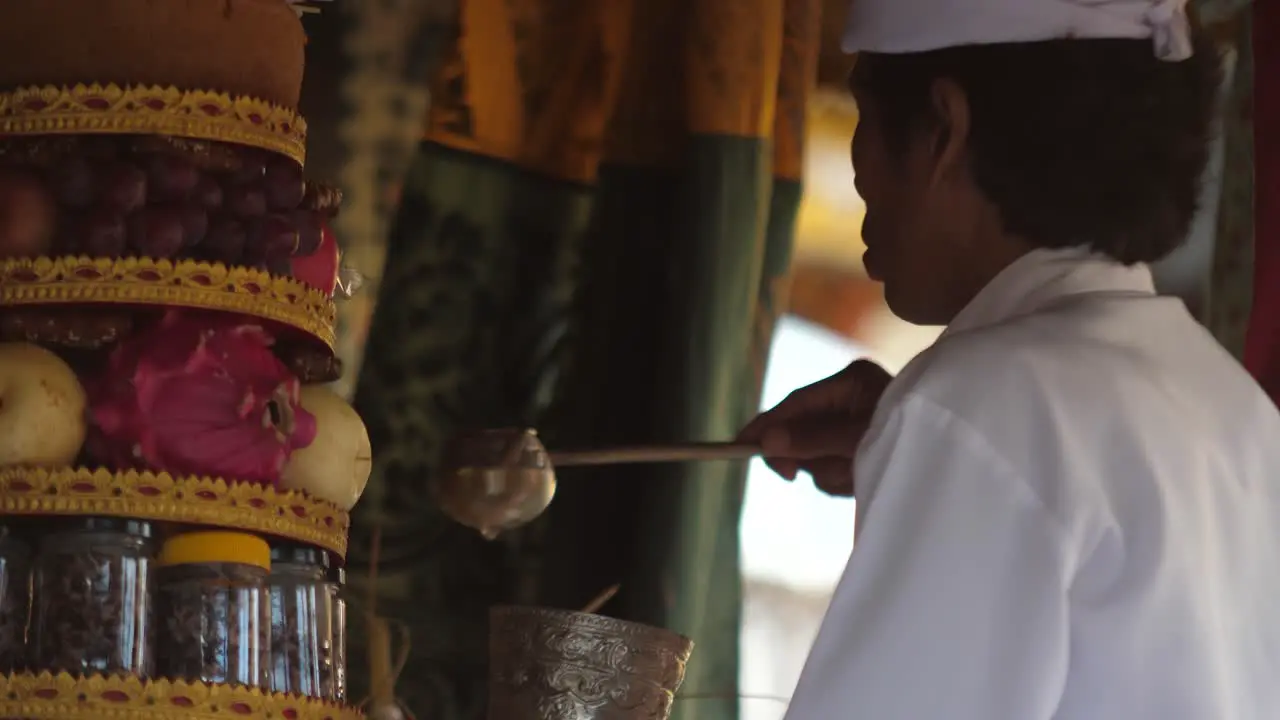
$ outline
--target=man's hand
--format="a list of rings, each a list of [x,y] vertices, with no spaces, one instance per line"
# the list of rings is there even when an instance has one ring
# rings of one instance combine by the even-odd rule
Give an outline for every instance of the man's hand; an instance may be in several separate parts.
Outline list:
[[[760,445],[769,466],[782,477],[793,481],[800,471],[808,472],[813,478],[815,485],[828,494],[848,496],[853,494],[854,484],[852,462],[858,446],[869,424],[876,405],[892,378],[884,369],[869,361],[859,360],[836,375],[795,391],[776,407],[758,416],[741,431],[738,441]]]

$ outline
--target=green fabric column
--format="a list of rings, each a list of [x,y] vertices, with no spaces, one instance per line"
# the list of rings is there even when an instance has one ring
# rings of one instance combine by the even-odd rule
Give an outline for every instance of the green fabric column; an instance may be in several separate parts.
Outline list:
[[[757,391],[750,353],[762,276],[763,246],[771,201],[772,147],[768,139],[724,136],[694,136],[690,146],[687,191],[683,208],[686,274],[682,278],[689,309],[669,319],[673,328],[678,328],[688,350],[679,369],[671,368],[676,396],[668,399],[671,409],[684,413],[675,424],[683,438],[731,439],[752,414],[743,397],[754,397]],[[746,462],[687,463],[672,468],[672,499],[679,510],[677,532],[670,534],[663,553],[665,580],[679,601],[669,610],[667,624],[701,640],[702,650],[686,679],[691,700],[677,704],[675,718],[736,718],[739,665],[738,639],[741,621],[741,581],[739,557],[739,527],[746,472]],[[655,495],[650,516],[660,517],[669,500]]]
[[[798,180],[774,180],[774,112],[784,36],[782,0],[664,2],[636,6],[629,54],[600,183],[593,227],[585,246],[572,349],[558,438],[576,445],[730,439],[755,410],[774,317],[778,314],[799,196]],[[682,720],[730,720],[737,717],[741,603],[738,535],[746,462],[709,462],[561,471],[562,485],[547,528],[544,597],[553,604],[579,603],[613,582],[623,587],[607,614],[667,627],[690,636],[696,644],[674,715]],[[684,85],[671,86],[672,77],[684,77]]]
[[[744,394],[744,415],[752,416],[759,410],[763,389],[764,379],[777,321],[786,312],[790,281],[790,267],[795,237],[795,230],[804,190],[800,180],[774,176],[772,183],[768,220],[765,235],[761,280],[749,359],[754,381],[750,392]]]
[[[809,105],[816,89],[823,28],[823,0],[785,0],[782,49],[777,82],[777,107],[774,118],[773,139],[772,189],[768,214],[759,298],[755,319],[751,359],[755,375],[754,392],[747,396],[746,414],[752,415],[758,410],[777,319],[787,310],[791,283],[791,264],[797,224],[803,198],[803,179]]]
[[[611,166],[602,171],[595,231],[589,237],[579,301],[582,323],[575,331],[575,357],[564,390],[574,418],[550,438],[579,446],[731,438],[745,417],[745,398],[752,384],[749,357],[752,312],[759,289],[760,255],[769,187],[767,143],[739,138],[696,138],[688,142],[688,165],[678,173],[650,168]],[[561,488],[549,514],[543,600],[548,604],[573,607],[613,583],[622,583],[618,598],[604,609],[608,614],[673,629],[692,637],[697,644],[685,683],[687,693],[719,697],[687,701],[697,718],[736,718],[740,601],[738,559],[738,525],[745,474],[744,463],[711,463],[560,470]]]

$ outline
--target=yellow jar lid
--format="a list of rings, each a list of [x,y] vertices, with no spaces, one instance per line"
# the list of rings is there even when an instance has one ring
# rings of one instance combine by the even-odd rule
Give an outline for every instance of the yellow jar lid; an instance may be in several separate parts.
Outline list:
[[[164,540],[158,561],[161,566],[213,563],[234,563],[255,566],[270,571],[270,547],[265,540],[250,534],[223,531],[188,532]]]

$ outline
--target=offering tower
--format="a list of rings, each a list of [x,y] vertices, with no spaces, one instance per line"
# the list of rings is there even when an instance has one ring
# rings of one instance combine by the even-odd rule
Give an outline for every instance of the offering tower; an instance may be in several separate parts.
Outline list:
[[[0,719],[248,718],[343,720],[360,717],[346,693],[344,561],[351,510],[367,483],[371,463],[368,435],[356,411],[326,387],[342,373],[334,354],[336,302],[347,290],[329,220],[339,211],[340,192],[304,176],[306,125],[298,110],[304,62],[303,3],[281,0],[33,0],[9,3],[0,26]]]

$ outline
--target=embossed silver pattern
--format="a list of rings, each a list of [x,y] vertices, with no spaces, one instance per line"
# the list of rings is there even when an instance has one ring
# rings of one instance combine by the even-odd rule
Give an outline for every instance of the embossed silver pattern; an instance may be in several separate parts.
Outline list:
[[[690,639],[660,628],[585,613],[530,607],[494,607],[490,615],[490,689],[489,720],[668,720],[675,693],[685,678],[685,668],[694,645]]]

